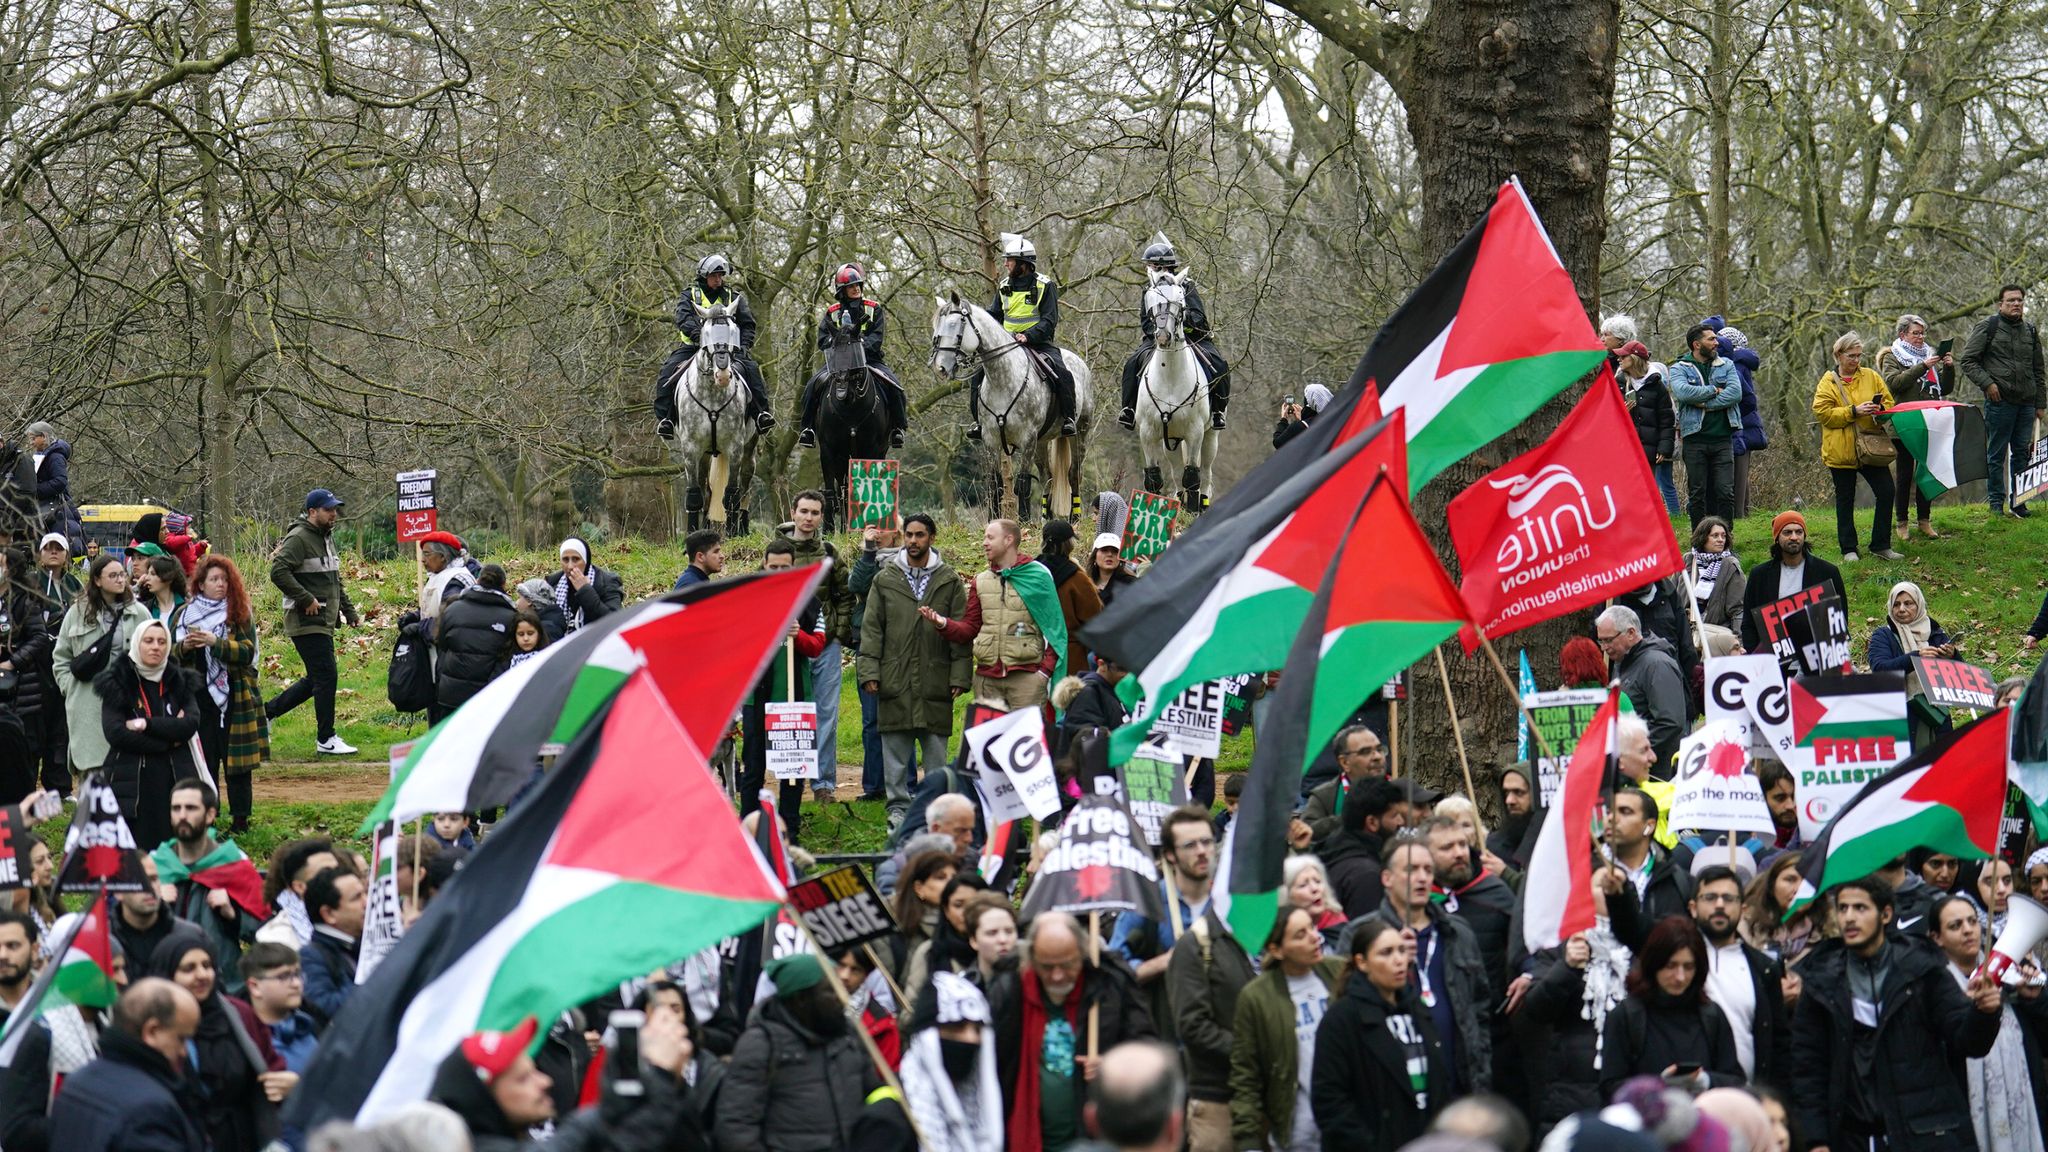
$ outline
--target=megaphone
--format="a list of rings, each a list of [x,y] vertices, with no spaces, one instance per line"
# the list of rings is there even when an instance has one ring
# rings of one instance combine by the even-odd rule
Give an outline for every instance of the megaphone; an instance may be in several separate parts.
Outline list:
[[[2013,895],[2009,900],[2006,926],[1993,945],[1989,956],[1977,973],[2000,983],[2019,984],[2021,975],[2014,969],[2039,943],[2048,938],[2048,907],[2024,895]]]

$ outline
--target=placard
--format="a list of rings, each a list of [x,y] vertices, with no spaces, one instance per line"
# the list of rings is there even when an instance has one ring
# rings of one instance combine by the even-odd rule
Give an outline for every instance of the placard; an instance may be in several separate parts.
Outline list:
[[[367,890],[362,933],[355,980],[358,985],[365,983],[402,937],[404,928],[403,907],[397,881],[397,853],[400,840],[399,825],[393,822],[380,825],[373,841],[373,877]]]
[[[1787,722],[1772,735],[1794,777],[1802,835],[1812,841],[1835,813],[1865,786],[1912,753],[1902,672],[1795,677],[1787,687]],[[1759,720],[1770,726],[1772,718],[1759,714]]]
[[[31,850],[36,839],[21,815],[19,805],[11,804],[0,810],[0,892],[28,887],[32,877]]]
[[[1249,673],[1220,678],[1226,692],[1222,720],[1222,735],[1234,736],[1250,727],[1253,704],[1264,674]]]
[[[1170,545],[1180,506],[1179,500],[1135,489],[1131,494],[1129,515],[1124,535],[1122,554],[1126,560],[1159,555]]]
[[[1730,831],[1771,831],[1774,826],[1758,777],[1749,771],[1747,733],[1732,721],[1710,721],[1682,740],[1677,758],[1669,823],[1672,829]]]
[[[1027,921],[1041,911],[1052,910],[1079,913],[1094,911],[1134,911],[1156,922],[1164,922],[1160,876],[1153,854],[1135,841],[1138,825],[1121,803],[1111,796],[1085,795],[1060,823],[1058,843],[1043,859],[1021,907],[1021,918]]]
[[[829,951],[884,940],[897,930],[897,925],[863,872],[857,865],[846,865],[789,888],[788,900],[809,927],[821,947]]]
[[[1917,653],[1910,657],[1922,691],[1930,703],[1940,707],[1988,711],[1996,707],[1996,682],[1990,670],[1958,660],[1930,657]]]
[[[1607,689],[1570,689],[1558,691],[1530,693],[1524,697],[1524,703],[1535,723],[1536,734],[1542,739],[1539,747],[1548,749],[1550,755],[1534,757],[1542,806],[1547,808],[1551,803],[1580,739],[1607,698]]]
[[[1780,759],[1779,753],[1752,714],[1752,685],[1759,698],[1775,691],[1774,702],[1766,706],[1782,710],[1784,703],[1784,683],[1782,670],[1773,655],[1709,656],[1705,666],[1705,715],[1708,722],[1725,722],[1735,726],[1744,745],[1752,755]]]
[[[1381,694],[1383,701],[1394,702],[1404,701],[1408,699],[1408,689],[1407,672],[1403,671],[1397,674],[1382,686]]]
[[[437,530],[437,469],[425,469],[396,474],[397,488],[396,536],[399,543],[418,541]]]
[[[818,776],[818,732],[817,705],[813,701],[771,702],[764,704],[765,738],[765,759],[768,770],[777,780],[815,780]]]
[[[1150,730],[1150,739],[1181,755],[1212,758],[1220,754],[1226,688],[1219,679],[1189,686],[1159,710]]]
[[[1852,654],[1846,610],[1839,598],[1830,595],[1781,620],[1794,651],[1799,674],[1820,675],[1845,671],[1852,666]]]
[[[2028,855],[2029,833],[2032,825],[2031,807],[2024,791],[2015,784],[2009,784],[2006,804],[2001,815],[1998,855],[2014,868],[2016,885],[2027,886],[2024,863]]]
[[[1148,741],[1140,747],[1131,759],[1117,768],[1116,783],[1127,808],[1137,823],[1149,845],[1156,848],[1162,844],[1162,827],[1165,817],[1176,808],[1189,802],[1184,761],[1159,744]]]
[[[1819,584],[1759,608],[1756,614],[1756,625],[1770,645],[1772,654],[1789,675],[1796,675],[1803,671],[1799,663],[1797,648],[1785,622],[1788,617],[1797,616],[1811,605],[1834,597],[1832,585]]]
[[[149,887],[132,832],[121,813],[116,795],[100,772],[87,775],[64,843],[64,857],[58,873],[57,890],[62,893],[98,891],[103,885],[111,893],[139,893]]]
[[[1029,816],[1043,821],[1061,809],[1059,790],[1045,738],[1042,710],[1027,708],[997,716],[967,729],[964,734],[969,762],[976,767],[976,784],[992,825]]]
[[[2048,436],[2034,442],[2029,453],[2027,466],[2012,477],[2012,492],[2011,503],[2015,505],[2025,503],[2048,492]]]
[[[898,508],[900,471],[898,461],[891,459],[877,460],[850,460],[848,467],[849,513],[847,527],[855,531],[872,526],[895,527]]]

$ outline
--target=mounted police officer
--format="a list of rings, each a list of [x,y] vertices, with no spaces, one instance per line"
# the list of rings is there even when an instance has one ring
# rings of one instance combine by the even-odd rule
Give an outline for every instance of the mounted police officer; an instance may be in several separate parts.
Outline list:
[[[1057,283],[1037,272],[1035,246],[1022,235],[1002,234],[1005,274],[989,311],[1000,319],[1007,331],[1045,364],[1051,378],[1061,424],[1060,437],[1077,435],[1075,382],[1054,342],[1059,318]],[[973,420],[966,437],[980,443],[983,434],[979,421],[980,389],[984,373],[977,369],[970,381],[970,413]]]
[[[736,365],[748,389],[747,414],[754,419],[758,432],[765,433],[774,427],[760,370],[749,353],[756,339],[757,324],[744,295],[726,285],[732,266],[723,254],[710,254],[698,262],[695,284],[680,299],[675,312],[679,347],[668,356],[657,379],[655,406],[658,434],[665,439],[673,438],[677,409],[676,391],[684,365],[697,353],[705,314],[715,306],[723,306],[740,333],[740,347]]]
[[[864,294],[865,272],[858,263],[841,264],[834,274],[835,302],[826,309],[820,321],[817,345],[820,350],[828,349],[841,331],[857,334],[863,345],[867,367],[877,381],[888,417],[891,447],[902,448],[908,420],[904,390],[884,365],[884,313],[880,303]],[[807,383],[802,397],[798,446],[816,447],[815,427],[827,372],[821,368]]]
[[[1220,431],[1226,427],[1225,415],[1230,393],[1229,367],[1213,342],[1204,306],[1196,286],[1191,278],[1185,282],[1184,336],[1196,355],[1208,382],[1212,427]],[[1126,429],[1136,429],[1135,411],[1140,374],[1154,348],[1154,319],[1140,304],[1140,320],[1143,339],[1140,346],[1123,364],[1121,411],[1117,422]],[[1156,234],[1142,254],[1147,273],[1173,270],[1179,267],[1177,253],[1163,234]]]

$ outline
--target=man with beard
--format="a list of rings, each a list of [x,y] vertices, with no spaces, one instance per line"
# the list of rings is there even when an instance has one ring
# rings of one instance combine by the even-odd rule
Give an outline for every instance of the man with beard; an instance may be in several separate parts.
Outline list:
[[[1441,895],[1443,907],[1472,929],[1485,965],[1490,1005],[1499,1005],[1506,994],[1505,978],[1512,935],[1511,930],[1516,901],[1515,893],[1499,877],[1483,869],[1475,869],[1474,855],[1465,825],[1449,817],[1433,816],[1419,826],[1430,848],[1437,894]]]
[[[1501,788],[1506,816],[1499,826],[1488,835],[1483,856],[1485,867],[1519,890],[1521,874],[1527,863],[1524,853],[1524,841],[1533,821],[1537,791],[1534,771],[1529,762],[1521,760],[1502,769]]]
[[[1706,940],[1707,994],[1727,1019],[1734,1036],[1738,1059],[1750,1084],[1763,1084],[1785,1093],[1790,1087],[1790,1009],[1801,993],[1800,977],[1786,972],[1780,962],[1741,940],[1738,931],[1743,890],[1737,872],[1722,864],[1700,870],[1689,906],[1695,924]]]
[[[1757,855],[1757,866],[1760,872],[1769,868],[1772,861],[1785,852],[1798,850],[1804,843],[1799,827],[1796,784],[1790,770],[1776,760],[1765,760],[1757,765],[1758,780],[1772,819],[1774,835],[1770,845]]]
[[[1652,835],[1662,814],[1658,802],[1638,787],[1624,787],[1614,794],[1606,835],[1614,862],[1597,870],[1593,879],[1607,897],[1611,931],[1618,940],[1633,951],[1640,951],[1652,927],[1664,917],[1686,914],[1694,888],[1690,873],[1677,866]]]
[[[0,1022],[4,1022],[19,1005],[33,979],[37,932],[34,920],[26,914],[9,910],[0,912]]]
[[[1148,998],[1148,1007],[1157,1025],[1168,1029],[1174,1016],[1164,979],[1175,940],[1209,909],[1217,840],[1206,808],[1187,804],[1168,813],[1161,825],[1162,904],[1177,921],[1170,927],[1131,910],[1119,914],[1108,947],[1131,964]]]
[[[230,996],[245,997],[246,983],[240,973],[240,955],[272,912],[263,898],[264,882],[251,861],[232,841],[217,842],[212,827],[218,815],[216,792],[203,781],[189,776],[172,785],[170,811],[173,837],[152,852],[163,894],[174,915],[198,925],[208,941],[223,988]]]
[[[1351,789],[1339,814],[1339,829],[1321,847],[1320,854],[1328,875],[1333,896],[1350,920],[1377,910],[1384,896],[1381,859],[1385,842],[1406,827],[1412,810],[1409,796],[1398,781],[1368,779]]]
[[[714,1144],[727,1152],[781,1152],[796,1149],[845,1146],[876,1079],[861,1044],[850,1031],[842,1007],[816,954],[805,953],[779,958],[764,968],[776,994],[758,1006],[737,1044],[720,1093],[714,1129]]]
[[[128,957],[147,957],[152,955],[156,946],[181,926],[196,929],[194,925],[177,917],[166,908],[160,894],[157,863],[151,855],[139,855],[145,879],[143,891],[118,894],[118,912],[110,925],[111,935]]]
[[[1741,641],[1744,651],[1756,653],[1769,651],[1761,625],[1765,610],[1778,601],[1816,589],[1810,599],[1822,599],[1829,591],[1840,600],[1845,612],[1849,601],[1838,567],[1808,552],[1805,520],[1800,512],[1787,510],[1772,520],[1773,540],[1770,551],[1771,559],[1757,565],[1748,577],[1744,593],[1744,610]]]
[[[997,1081],[988,1005],[980,990],[965,977],[944,971],[933,974],[931,984],[937,1004],[936,1027],[925,1029],[914,1036],[900,1070],[902,1093],[885,1087],[870,1094],[867,1105],[853,1130],[849,1152],[1002,1152],[1004,1133],[1001,1088]],[[918,1127],[914,1131],[908,1116],[915,1116]]]
[[[1004,1087],[1008,1148],[1060,1152],[1083,1138],[1083,1107],[1098,1061],[1087,1055],[1091,1009],[1097,1025],[1098,1051],[1126,1041],[1153,1036],[1154,1025],[1120,966],[1091,964],[1085,957],[1086,932],[1071,914],[1047,911],[1034,917],[1024,938],[1027,962],[1014,969],[996,971],[987,991],[995,1031],[999,1081]]]
[[[561,1119],[549,1147],[603,1149],[613,1152],[650,1152],[705,1147],[680,1075],[694,1053],[680,1018],[674,1013],[650,1011],[640,1031],[640,1067],[631,1071],[641,1087],[637,1095],[619,1095],[616,1082],[627,1077],[627,1069],[612,1069],[600,1102]],[[474,1152],[501,1152],[542,1146],[531,1141],[532,1130],[558,1118],[550,1080],[528,1053],[539,1023],[530,1015],[509,1032],[486,1032],[468,1036],[437,1067],[429,1099],[453,1111],[466,1127]]]

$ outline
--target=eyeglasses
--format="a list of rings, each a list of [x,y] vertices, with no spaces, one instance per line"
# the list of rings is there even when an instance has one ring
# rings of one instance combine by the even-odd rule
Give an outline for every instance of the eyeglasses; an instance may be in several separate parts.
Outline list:
[[[1597,643],[1604,644],[1610,643],[1619,637],[1619,633],[1610,633],[1604,635],[1596,632],[1594,636]]]

